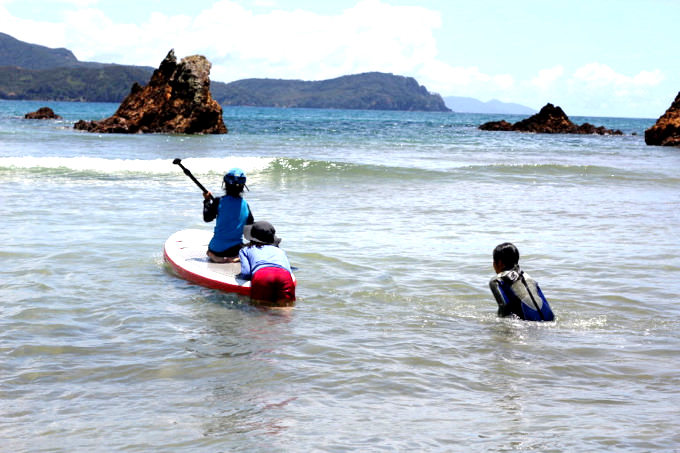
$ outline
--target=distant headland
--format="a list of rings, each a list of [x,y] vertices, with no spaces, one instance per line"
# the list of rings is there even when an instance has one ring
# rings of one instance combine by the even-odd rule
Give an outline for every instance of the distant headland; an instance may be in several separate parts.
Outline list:
[[[495,99],[485,102],[470,97],[452,96],[447,96],[443,98],[446,106],[454,112],[469,113],[496,114],[507,114],[530,115],[537,113],[535,109],[520,104],[503,102]]]
[[[144,85],[148,83],[154,71],[153,67],[117,65],[78,61],[72,52],[66,49],[54,49],[20,41],[4,33],[0,33],[0,98],[9,99],[74,101],[95,102],[121,102],[128,94],[133,84]],[[431,93],[413,78],[378,72],[370,72],[320,81],[280,80],[274,79],[247,79],[229,83],[212,81],[210,88],[213,98],[222,105],[226,105],[386,110],[427,111],[450,112],[439,94]]]
[[[580,126],[573,124],[560,109],[548,104],[536,115],[533,109],[519,104],[505,103],[495,100],[484,102],[471,98],[452,96],[442,98],[439,94],[431,93],[413,78],[378,72],[369,72],[319,81],[264,79],[246,79],[228,83],[212,81],[209,87],[212,97],[219,105],[240,106],[299,107],[336,109],[357,109],[480,113],[495,114],[525,114],[534,116],[513,124],[501,121],[484,124],[480,128],[486,130],[506,130],[540,132],[617,135],[621,132],[590,125],[586,123]],[[79,61],[69,49],[53,48],[27,43],[0,32],[0,99],[97,102],[122,102],[130,92],[131,87],[144,86],[149,82],[154,72],[153,67],[97,63]],[[672,105],[645,134],[646,144],[680,147],[680,92]],[[28,117],[39,117],[39,112],[32,112]]]
[[[213,94],[222,105],[237,106],[344,109],[419,111],[450,112],[440,95],[430,93],[413,78],[377,72],[344,76],[328,80],[314,81],[263,79],[245,79],[213,87]]]

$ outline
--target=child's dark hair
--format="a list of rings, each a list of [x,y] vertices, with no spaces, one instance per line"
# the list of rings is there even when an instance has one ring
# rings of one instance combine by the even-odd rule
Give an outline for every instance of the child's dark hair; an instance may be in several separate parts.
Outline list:
[[[242,185],[224,185],[225,195],[231,196],[234,197],[240,197],[244,190],[244,186]]]
[[[503,265],[505,270],[509,270],[515,267],[518,263],[520,255],[518,249],[511,243],[507,242],[497,245],[493,252],[493,258],[494,262],[499,262]]]

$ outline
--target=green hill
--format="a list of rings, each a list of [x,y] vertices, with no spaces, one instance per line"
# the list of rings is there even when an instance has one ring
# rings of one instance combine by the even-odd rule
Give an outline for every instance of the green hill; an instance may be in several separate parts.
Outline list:
[[[245,79],[222,85],[218,84],[212,87],[213,96],[223,105],[234,105],[311,108],[364,109],[422,111],[449,111],[440,95],[430,93],[413,78],[377,72],[343,76],[338,78],[320,81],[281,80],[273,79]]]
[[[59,48],[55,49],[20,41],[4,33],[0,33],[0,98],[9,99],[109,102],[120,102],[129,93],[133,83],[147,84],[153,72],[153,68],[79,61],[70,50]]]
[[[18,40],[9,35],[0,32],[0,66],[12,66],[35,70],[48,69],[59,67],[75,67],[81,64],[70,50],[62,48],[54,49],[38,45],[26,43]]]
[[[0,98],[9,99],[45,100],[96,102],[120,102],[128,95],[134,82],[146,84],[153,72],[139,67],[114,65],[107,65],[99,68],[69,68],[65,67],[41,70],[34,70],[12,67],[0,67]]]
[[[100,102],[120,102],[128,95],[133,84],[146,85],[155,68],[79,61],[70,50],[61,48],[55,49],[20,41],[4,33],[0,33],[0,99],[50,100]],[[320,81],[283,80],[269,79],[247,79],[229,83],[211,82],[211,91],[214,98],[222,105],[316,108],[429,111],[449,111],[440,95],[430,93],[413,78],[374,72]]]

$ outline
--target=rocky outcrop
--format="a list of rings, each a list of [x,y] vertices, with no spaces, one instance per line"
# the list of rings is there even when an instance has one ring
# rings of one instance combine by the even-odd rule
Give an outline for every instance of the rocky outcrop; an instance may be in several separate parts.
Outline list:
[[[616,135],[623,135],[622,131],[607,129],[602,126],[596,127],[588,123],[585,123],[579,126],[572,122],[560,107],[556,107],[548,103],[536,114],[524,120],[512,124],[504,120],[482,124],[478,129],[490,131],[512,131],[555,134],[553,133],[583,134]]]
[[[647,145],[672,146],[680,147],[680,91],[674,101],[666,112],[657,121],[655,125],[645,131],[645,141]]]
[[[144,86],[133,84],[130,94],[125,98],[114,115],[106,119],[97,121],[79,121],[74,125],[75,129],[101,133],[169,133],[192,134],[217,134],[228,133],[222,117],[222,107],[211,97],[209,76],[211,64],[205,57],[198,55],[183,58],[178,65],[173,49],[172,49],[154,72],[148,84]]]
[[[51,108],[47,107],[41,107],[36,111],[25,114],[25,119],[61,119],[61,116],[55,114]]]

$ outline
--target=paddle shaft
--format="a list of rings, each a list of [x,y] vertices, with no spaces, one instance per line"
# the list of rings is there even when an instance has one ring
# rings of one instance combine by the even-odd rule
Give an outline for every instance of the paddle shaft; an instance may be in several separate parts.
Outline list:
[[[208,194],[208,191],[193,175],[186,167],[182,164],[180,159],[175,159],[172,163],[178,165],[183,171],[185,175],[186,175],[202,190],[204,194]],[[210,196],[212,198],[213,198],[211,194]]]

